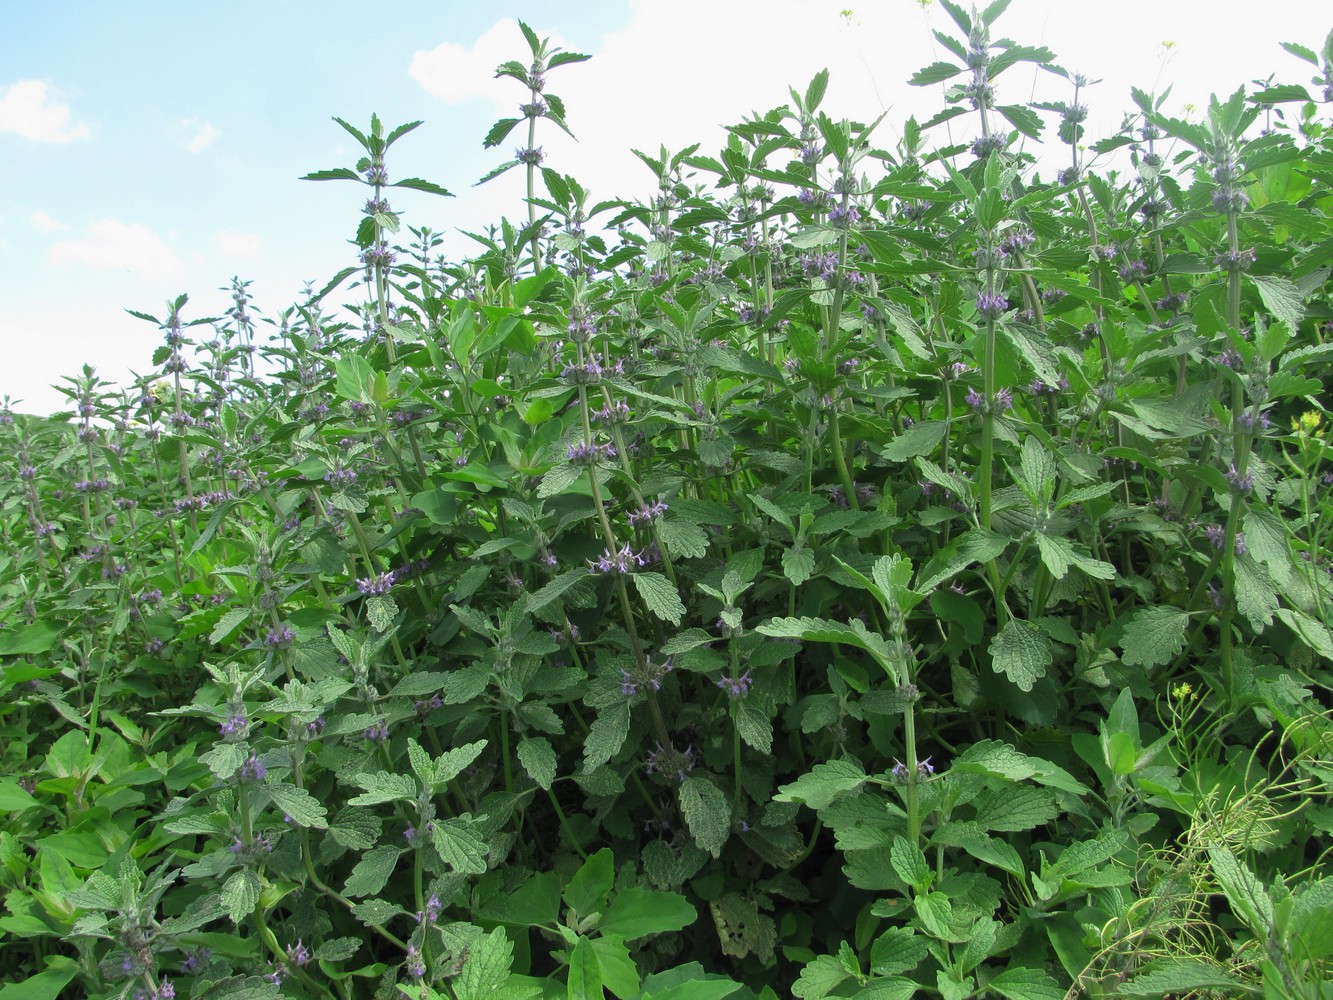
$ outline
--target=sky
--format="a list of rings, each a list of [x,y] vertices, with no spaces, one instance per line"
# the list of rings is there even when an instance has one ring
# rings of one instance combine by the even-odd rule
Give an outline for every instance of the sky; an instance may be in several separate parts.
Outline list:
[[[880,145],[891,149],[909,115],[924,119],[943,106],[942,87],[912,88],[905,82],[917,68],[947,56],[930,31],[953,29],[945,11],[929,0],[499,0],[486,4],[445,0],[396,8],[337,0],[69,0],[48,4],[0,2],[0,230],[0,392],[18,412],[49,413],[69,406],[57,388],[89,364],[107,381],[126,385],[148,371],[162,332],[125,310],[162,315],[166,301],[188,292],[185,319],[222,315],[233,276],[249,282],[255,312],[272,318],[357,258],[352,238],[366,194],[359,184],[301,182],[309,171],[356,164],[357,148],[332,117],[366,128],[374,112],[389,126],[420,119],[425,123],[390,151],[390,179],[417,176],[444,186],[458,197],[445,199],[402,189],[390,195],[405,224],[448,232],[447,253],[457,258],[474,246],[462,233],[526,215],[519,168],[480,188],[474,181],[513,155],[514,142],[486,151],[481,142],[493,120],[514,115],[527,91],[493,72],[504,60],[529,58],[518,19],[562,48],[594,57],[550,72],[547,90],[563,98],[577,143],[539,122],[547,165],[577,178],[597,199],[651,197],[654,179],[630,149],[675,151],[697,142],[710,154],[724,142],[723,126],[783,104],[823,67],[832,74],[823,107],[834,118],[883,119]],[[1319,49],[1333,22],[1323,0],[1269,0],[1260,7],[1231,0],[1013,0],[994,33],[1054,51],[1061,66],[1101,82],[1087,93],[1089,141],[1114,132],[1131,105],[1130,87],[1169,92],[1165,112],[1197,118],[1212,92],[1225,95],[1257,78],[1308,85],[1312,68],[1279,48],[1284,40]],[[1020,65],[996,82],[1003,102],[1068,99],[1067,83]]]

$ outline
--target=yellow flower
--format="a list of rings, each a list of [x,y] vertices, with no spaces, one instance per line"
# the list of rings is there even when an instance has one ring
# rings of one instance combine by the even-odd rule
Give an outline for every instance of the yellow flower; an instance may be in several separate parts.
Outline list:
[[[1292,430],[1303,436],[1313,436],[1320,427],[1322,422],[1322,414],[1317,411],[1312,410],[1304,412],[1299,418],[1292,418]]]

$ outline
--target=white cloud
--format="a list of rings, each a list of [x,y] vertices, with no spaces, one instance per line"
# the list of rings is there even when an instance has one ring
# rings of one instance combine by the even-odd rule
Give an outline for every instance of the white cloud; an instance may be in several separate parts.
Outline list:
[[[91,221],[83,238],[65,240],[55,243],[48,252],[48,259],[55,264],[81,264],[98,271],[127,270],[148,277],[169,277],[182,274],[184,267],[169,244],[150,228],[140,223],[129,223],[113,218]]]
[[[22,80],[11,84],[0,93],[0,133],[12,132],[35,142],[62,143],[89,138],[89,128],[81,122],[71,122],[71,110],[67,105],[55,102],[44,80]]]
[[[36,210],[30,214],[29,221],[33,229],[44,234],[66,231],[70,229],[69,225],[51,216],[43,210]]]
[[[521,91],[512,79],[495,80],[495,70],[501,63],[512,60],[529,61],[527,44],[515,20],[507,18],[498,21],[469,47],[446,41],[429,50],[419,50],[413,53],[408,74],[428,93],[451,105],[475,98],[487,98],[499,104],[508,103],[510,96]],[[534,29],[540,39],[550,37],[552,46],[568,50],[569,46],[557,32]]]
[[[257,258],[261,253],[263,246],[262,240],[257,234],[228,230],[216,232],[212,237],[212,241],[216,249],[227,257],[249,260]]]
[[[222,134],[220,130],[208,121],[196,118],[187,118],[177,122],[173,129],[176,143],[189,153],[196,154],[202,153],[206,149]]]

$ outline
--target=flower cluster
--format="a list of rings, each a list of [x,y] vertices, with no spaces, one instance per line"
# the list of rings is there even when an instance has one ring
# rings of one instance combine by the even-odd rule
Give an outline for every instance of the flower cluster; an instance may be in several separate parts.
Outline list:
[[[589,570],[594,573],[608,575],[626,575],[651,564],[659,558],[655,544],[635,552],[627,542],[620,550],[613,552],[606,548],[598,559],[587,561]]]
[[[811,253],[800,256],[799,263],[804,276],[817,276],[825,281],[832,281],[836,275],[839,261],[837,252],[823,253]]]
[[[611,461],[618,457],[618,451],[613,443],[598,444],[584,441],[580,441],[568,446],[566,453],[566,459],[572,464],[578,466],[588,466],[593,465],[600,461]]]
[[[988,400],[974,388],[969,388],[965,397],[966,401],[977,415],[999,415],[1012,408],[1013,399],[1011,390],[1003,388],[996,391]]]
[[[737,700],[743,698],[749,693],[752,683],[751,673],[748,669],[738,677],[726,676],[721,677],[714,685],[724,691],[730,700]]]
[[[637,511],[629,511],[626,515],[626,520],[631,527],[641,524],[647,524],[663,516],[668,511],[668,506],[665,501],[659,500],[651,504],[642,505]]]
[[[978,292],[976,303],[976,309],[979,315],[985,320],[993,320],[998,318],[1010,307],[1007,299],[999,293],[992,293],[982,290]]]

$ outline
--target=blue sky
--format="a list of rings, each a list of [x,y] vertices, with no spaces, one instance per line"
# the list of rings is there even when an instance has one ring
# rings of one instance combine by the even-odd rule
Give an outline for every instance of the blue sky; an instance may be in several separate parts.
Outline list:
[[[272,316],[298,298],[304,279],[319,283],[355,259],[349,245],[365,194],[356,185],[299,182],[311,170],[353,164],[357,153],[332,116],[365,126],[375,111],[390,125],[422,118],[426,125],[394,147],[389,165],[392,177],[420,176],[450,188],[456,200],[398,191],[392,200],[408,224],[473,230],[523,212],[518,171],[480,189],[471,184],[512,150],[482,150],[483,134],[522,96],[513,81],[492,79],[497,62],[527,55],[514,18],[593,60],[552,72],[549,89],[565,98],[578,145],[548,134],[542,139],[552,166],[575,175],[599,197],[646,197],[651,178],[627,149],[720,143],[719,126],[777,105],[825,65],[833,71],[826,107],[833,115],[874,116],[887,108],[887,142],[910,113],[928,114],[942,105],[938,88],[915,90],[904,85],[913,70],[942,56],[929,31],[950,26],[939,5],[909,0],[617,0],[475,4],[446,0],[397,8],[333,0],[266,0],[21,4],[8,0],[0,40],[0,155],[9,183],[0,188],[0,395],[22,400],[19,411],[52,412],[65,402],[50,384],[90,363],[113,382],[147,370],[161,333],[124,313],[127,308],[154,313],[181,291],[191,295],[187,318],[221,313],[233,274],[251,281],[257,309]],[[1188,116],[1209,94],[1276,72],[1281,81],[1308,83],[1309,69],[1277,47],[1285,39],[1318,48],[1333,20],[1315,0],[1268,0],[1258,18],[1231,0],[1014,1],[998,33],[1054,49],[1063,64],[1105,82],[1089,94],[1093,137],[1112,131],[1130,105],[1127,88],[1175,85],[1166,110]],[[1009,100],[1065,98],[1056,78],[1013,70],[999,81]],[[449,248],[465,253],[468,241],[454,236]]]

